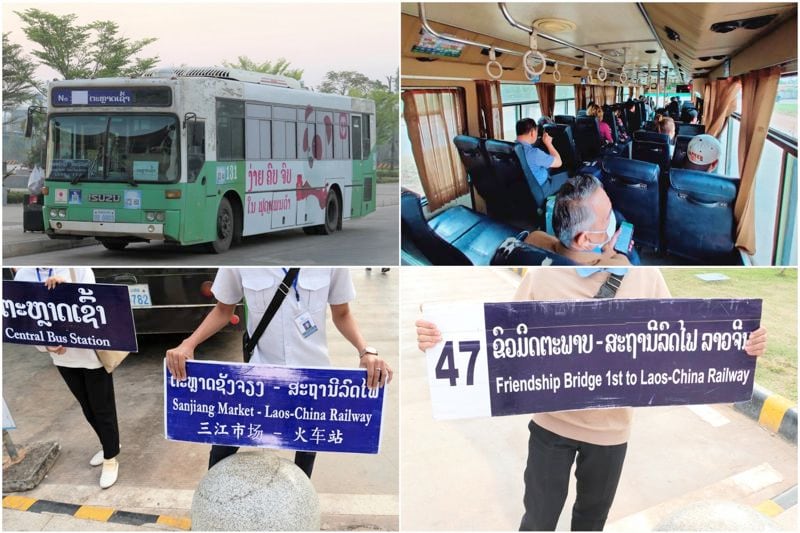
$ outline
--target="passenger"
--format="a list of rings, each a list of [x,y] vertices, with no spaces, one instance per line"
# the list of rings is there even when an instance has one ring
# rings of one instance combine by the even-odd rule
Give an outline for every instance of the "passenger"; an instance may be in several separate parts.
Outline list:
[[[609,125],[603,121],[603,109],[599,106],[595,104],[590,104],[587,109],[587,115],[595,118],[598,123],[601,137],[606,144],[612,144],[614,143]]]
[[[719,159],[721,152],[721,145],[717,139],[711,135],[707,134],[701,134],[692,138],[688,144],[687,149],[687,155],[683,168],[688,169],[698,170],[706,172],[715,172],[718,167]]]
[[[551,177],[548,172],[548,168],[558,168],[562,166],[562,159],[552,143],[552,139],[546,132],[542,136],[542,142],[548,153],[534,146],[538,137],[537,125],[533,119],[527,118],[518,121],[516,125],[517,141],[523,147],[526,161],[531,172],[542,188],[545,197],[556,193],[567,179],[566,173],[560,173]]]
[[[675,121],[670,117],[666,116],[656,115],[655,126],[656,132],[666,134],[669,136],[669,142],[670,158],[674,152],[674,143],[676,132],[676,128]]]
[[[670,102],[667,107],[667,112],[671,117],[675,118],[679,117],[680,113],[680,104],[677,97],[670,97]]]
[[[117,481],[119,466],[117,458],[120,451],[120,439],[114,390],[113,375],[106,370],[94,349],[57,346],[35,346],[40,352],[48,351],[56,368],[80,406],[86,420],[99,439],[102,449],[94,454],[88,462],[92,467],[102,466],[99,482],[99,486],[104,489],[111,487]],[[16,269],[14,280],[27,282],[42,283],[50,290],[65,282],[88,284],[95,284],[95,276],[90,268],[32,268]]]
[[[696,108],[688,108],[684,110],[685,116],[684,122],[691,124],[699,124],[699,114]]]
[[[588,174],[580,174],[567,181],[557,194],[552,217],[552,223],[555,237],[542,231],[536,231],[529,234],[525,242],[531,245],[556,253],[583,265],[627,266],[631,264],[627,256],[614,250],[619,233],[616,229],[616,218],[612,209],[611,202],[598,179]],[[628,251],[634,247],[632,240]]]
[[[554,121],[554,120],[547,116],[543,116],[537,121],[537,125],[538,129],[544,128],[543,127],[543,126],[556,123]]]
[[[619,142],[624,143],[628,141],[629,137],[622,118],[624,111],[621,107],[614,112],[614,116],[617,124],[617,130]]]

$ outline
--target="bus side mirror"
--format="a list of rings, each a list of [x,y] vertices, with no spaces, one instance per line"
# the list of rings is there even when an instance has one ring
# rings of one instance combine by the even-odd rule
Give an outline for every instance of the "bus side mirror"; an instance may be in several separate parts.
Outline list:
[[[27,138],[31,138],[33,131],[33,117],[34,113],[46,113],[46,108],[41,106],[32,105],[28,107],[25,128],[25,132],[24,136]]]
[[[184,118],[182,128],[185,129],[187,128],[187,125],[190,120],[192,121],[196,121],[197,117],[196,113],[192,112],[187,112],[184,116]]]

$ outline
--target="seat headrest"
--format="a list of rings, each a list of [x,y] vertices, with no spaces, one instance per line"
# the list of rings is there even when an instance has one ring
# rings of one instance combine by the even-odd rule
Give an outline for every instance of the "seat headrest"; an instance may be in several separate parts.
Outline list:
[[[513,154],[516,144],[511,142],[488,139],[485,143],[485,148],[488,153],[493,154],[497,154],[508,155]]]
[[[633,181],[651,184],[657,184],[660,168],[657,164],[650,162],[636,160],[619,157],[604,157],[601,163],[601,168],[604,174],[616,177],[622,177],[629,181]]]
[[[634,140],[639,141],[643,141],[654,142],[658,143],[669,144],[670,140],[669,135],[662,133],[654,132],[643,130],[638,130],[633,133]]]
[[[712,202],[733,202],[736,198],[738,183],[738,179],[701,171],[684,169],[670,169],[670,186],[680,193],[684,193],[699,201]]]
[[[480,149],[480,139],[475,137],[463,135],[458,135],[453,138],[453,142],[458,149],[466,151],[475,151]]]

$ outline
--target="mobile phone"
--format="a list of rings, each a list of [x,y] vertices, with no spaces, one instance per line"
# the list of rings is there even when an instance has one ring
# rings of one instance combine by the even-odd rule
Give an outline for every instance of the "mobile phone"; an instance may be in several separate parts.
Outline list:
[[[617,240],[615,244],[614,249],[619,252],[625,254],[629,254],[629,248],[633,233],[633,225],[628,222],[622,222],[620,226],[621,231]]]

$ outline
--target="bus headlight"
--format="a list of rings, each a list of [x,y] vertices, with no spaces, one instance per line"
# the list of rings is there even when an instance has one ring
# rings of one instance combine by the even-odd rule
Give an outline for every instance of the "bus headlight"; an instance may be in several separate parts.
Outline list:
[[[58,210],[54,208],[51,208],[49,212],[49,216],[52,218],[57,218],[58,216]]]
[[[160,211],[156,213],[156,220],[159,222],[164,222],[165,220],[165,213]]]
[[[62,218],[66,218],[67,214],[67,210],[65,209],[59,209],[58,212],[58,216]]]
[[[146,220],[149,222],[151,222],[155,221],[156,215],[154,212],[150,211],[149,211],[145,213]]]

